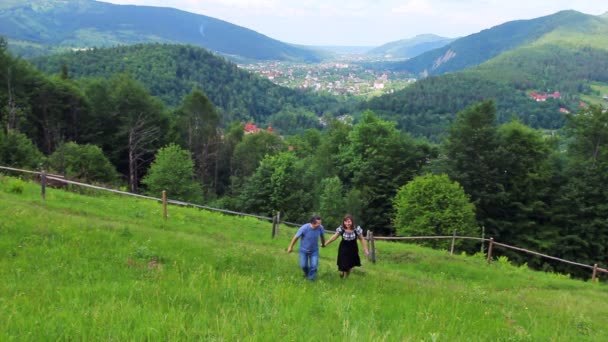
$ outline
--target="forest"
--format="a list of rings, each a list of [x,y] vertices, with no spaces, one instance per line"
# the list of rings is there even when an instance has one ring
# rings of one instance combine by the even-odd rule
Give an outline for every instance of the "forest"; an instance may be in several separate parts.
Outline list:
[[[280,132],[263,127],[258,133],[244,134],[244,118],[263,118],[243,104],[241,116],[227,119],[225,107],[216,104],[218,93],[194,86],[186,93],[173,93],[174,106],[152,92],[154,81],[142,82],[136,78],[137,72],[123,73],[112,68],[112,76],[72,78],[70,64],[61,64],[59,73],[50,76],[7,52],[5,40],[0,42],[0,105],[0,165],[48,171],[81,181],[123,188],[132,192],[157,196],[164,189],[172,199],[269,216],[279,210],[286,221],[304,222],[311,213],[320,213],[328,230],[334,229],[343,213],[353,213],[359,225],[379,235],[452,234],[492,237],[497,241],[582,263],[606,265],[608,261],[608,186],[608,112],[600,106],[588,106],[565,116],[549,135],[522,120],[499,114],[498,106],[509,106],[486,92],[467,99],[463,111],[448,106],[449,122],[425,112],[416,112],[415,103],[407,111],[418,117],[415,123],[421,130],[442,127],[434,142],[399,129],[407,120],[398,116],[387,118],[373,110],[363,110],[356,121],[336,119],[330,109],[315,112],[295,101],[290,107],[274,96],[278,121],[299,122],[311,128]],[[511,260],[542,270],[579,274],[580,270],[546,260],[500,251]],[[418,87],[428,87],[426,102],[436,102],[432,78]],[[310,114],[325,115],[324,125],[312,123]],[[462,249],[474,254],[480,246],[463,244]],[[378,108],[400,105],[396,102],[374,102]],[[235,93],[233,101],[249,101]],[[100,69],[112,64],[93,64]]]

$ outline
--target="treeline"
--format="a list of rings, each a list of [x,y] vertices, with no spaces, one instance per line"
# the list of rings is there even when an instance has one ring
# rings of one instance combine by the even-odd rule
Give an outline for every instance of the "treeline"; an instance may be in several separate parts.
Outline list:
[[[297,108],[303,108],[318,115],[328,112],[338,113],[346,110],[336,97],[278,86],[267,80],[240,69],[236,65],[201,48],[186,45],[164,44],[139,44],[128,46],[86,50],[37,58],[31,61],[37,68],[48,74],[58,74],[63,68],[67,68],[71,78],[109,78],[119,73],[127,73],[135,80],[148,87],[151,95],[159,98],[170,107],[178,107],[183,98],[196,88],[202,90],[217,107],[226,122],[237,120],[252,120],[263,123],[269,115],[279,112],[287,105]]]
[[[334,229],[345,212],[354,213],[358,224],[379,234],[388,235],[403,232],[451,233],[453,228],[467,234],[493,236],[497,241],[588,264],[608,262],[608,188],[604,186],[608,180],[608,113],[600,107],[586,108],[576,115],[567,116],[567,128],[553,136],[547,136],[517,121],[500,125],[494,101],[479,102],[458,113],[440,143],[436,145],[416,139],[370,111],[364,113],[356,124],[327,118],[327,126],[322,130],[312,128],[290,136],[264,131],[246,135],[240,121],[223,126],[220,113],[203,91],[196,89],[187,94],[174,109],[168,108],[131,77],[121,74],[108,79],[72,80],[66,72],[48,78],[26,63],[10,56],[2,45],[0,78],[8,82],[0,90],[2,129],[0,133],[0,165],[46,169],[88,182],[107,182],[155,196],[165,189],[171,198],[268,216],[279,210],[286,221],[304,222],[311,213],[321,213],[327,229]],[[581,270],[553,262],[500,251],[515,260],[539,269],[561,271],[586,276]],[[466,251],[475,252],[480,246],[462,245]],[[419,215],[407,216],[410,209],[418,211]]]

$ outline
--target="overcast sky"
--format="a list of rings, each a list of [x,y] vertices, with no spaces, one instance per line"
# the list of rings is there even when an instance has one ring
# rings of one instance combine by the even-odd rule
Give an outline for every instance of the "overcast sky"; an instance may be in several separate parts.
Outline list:
[[[216,18],[251,29],[275,39],[289,43],[309,45],[377,46],[388,42],[412,37],[419,34],[431,33],[446,37],[462,37],[510,21],[520,19],[529,19],[552,14],[561,10],[572,9],[588,14],[599,15],[608,11],[608,2],[604,0],[103,0],[117,4],[128,4],[171,7]]]

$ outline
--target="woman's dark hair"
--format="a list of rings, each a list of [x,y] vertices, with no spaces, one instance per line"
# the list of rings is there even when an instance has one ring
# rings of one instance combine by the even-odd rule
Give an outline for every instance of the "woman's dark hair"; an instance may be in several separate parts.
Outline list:
[[[352,223],[351,227],[354,229],[356,227],[353,216],[349,214],[346,214],[343,219],[341,225],[342,223],[343,228],[345,228],[344,225],[344,220],[345,222],[348,218],[349,219],[353,222]]]

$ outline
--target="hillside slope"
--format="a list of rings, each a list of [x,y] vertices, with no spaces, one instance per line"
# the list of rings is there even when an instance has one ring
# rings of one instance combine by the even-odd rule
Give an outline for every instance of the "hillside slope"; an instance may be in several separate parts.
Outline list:
[[[259,122],[268,116],[281,110],[286,105],[297,107],[304,107],[320,114],[338,102],[334,97],[308,93],[279,86],[267,80],[240,69],[233,63],[214,55],[203,49],[192,46],[165,44],[139,44],[129,46],[81,51],[40,57],[31,61],[38,69],[50,74],[58,73],[65,64],[68,68],[72,78],[94,77],[108,78],[118,73],[128,73],[150,89],[151,94],[160,98],[166,103],[172,106],[178,105],[184,96],[197,87],[205,92],[215,105],[238,118],[252,118]]]
[[[117,5],[91,0],[73,0],[69,1],[51,0],[26,0],[28,1],[9,2],[0,7],[0,34],[9,38],[12,47],[26,54],[32,55],[60,49],[77,49],[153,42],[190,44],[218,52],[224,55],[256,60],[275,60],[318,61],[314,52],[278,41],[246,28],[207,16],[181,11],[173,8],[126,5]]]
[[[516,119],[532,127],[542,129],[559,129],[564,123],[564,111],[575,112],[579,110],[582,98],[592,98],[594,103],[602,103],[601,95],[592,87],[608,83],[608,20],[570,11],[557,13],[550,22],[552,30],[526,44],[522,44],[476,66],[470,66],[464,70],[426,78],[403,90],[373,99],[361,107],[376,111],[398,122],[401,127],[414,134],[438,140],[458,112],[475,103],[493,98],[497,104],[498,118],[500,123]],[[560,97],[541,102],[534,101],[529,95],[533,92],[545,94],[558,92]],[[549,18],[543,18],[546,23]]]
[[[584,32],[588,36],[601,37],[605,32],[605,28],[608,24],[605,18],[585,14],[571,10],[561,12],[551,15],[529,20],[520,20],[508,22],[459,39],[441,48],[430,51],[409,60],[393,64],[392,69],[405,71],[426,76],[435,75],[462,70],[469,67],[481,64],[507,51],[543,40],[547,36],[559,37],[565,32],[577,31]],[[601,46],[603,39],[593,40],[594,46],[605,49],[608,45]],[[562,37],[561,42],[568,40],[568,37]]]
[[[608,332],[604,320],[607,314],[608,293],[607,286],[572,280],[564,276],[532,272],[523,267],[513,267],[503,258],[487,266],[483,257],[466,257],[404,244],[377,242],[378,264],[365,261],[346,281],[338,277],[335,264],[337,246],[333,245],[321,251],[320,273],[314,284],[302,279],[297,254],[286,254],[285,249],[295,230],[282,226],[276,240],[270,237],[271,222],[229,216],[188,208],[169,207],[169,220],[163,223],[161,206],[156,202],[101,194],[85,196],[50,188],[45,202],[40,202],[38,185],[26,183],[0,175],[0,251],[0,319],[0,338],[4,340],[69,340],[73,339],[152,340],[283,340],[303,341],[332,339],[361,341],[380,340],[489,340],[580,341],[602,341],[608,339]],[[302,325],[302,315],[315,317]]]

